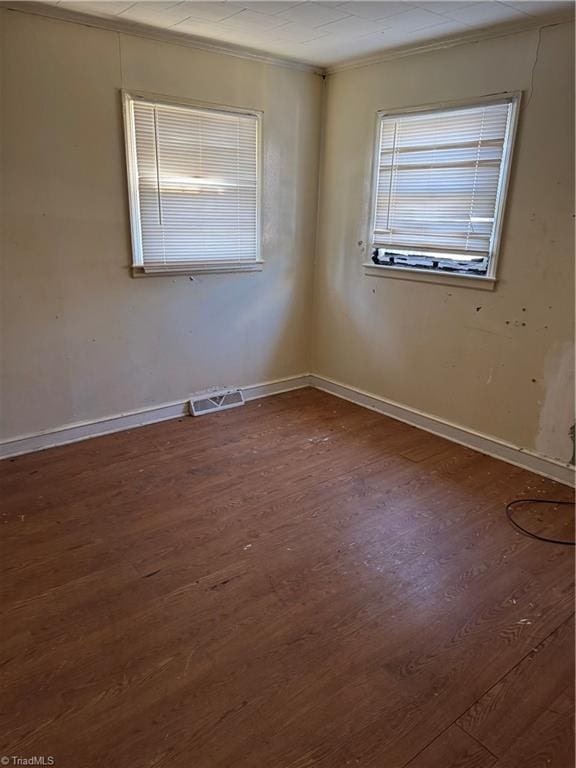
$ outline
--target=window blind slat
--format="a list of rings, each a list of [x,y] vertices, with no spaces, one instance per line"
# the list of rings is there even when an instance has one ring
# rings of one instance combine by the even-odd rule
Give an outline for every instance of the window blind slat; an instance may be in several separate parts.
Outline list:
[[[380,119],[380,138],[378,150],[373,233],[373,243],[388,250],[406,252],[414,249],[417,255],[442,253],[444,257],[458,260],[472,255],[489,256],[491,252],[499,196],[503,175],[503,161],[514,101],[510,99],[476,106],[392,115],[383,115]]]
[[[141,243],[142,266],[153,270],[185,267],[199,262],[254,261],[258,259],[258,201],[259,197],[258,152],[259,121],[257,115],[200,109],[134,99],[131,103]]]

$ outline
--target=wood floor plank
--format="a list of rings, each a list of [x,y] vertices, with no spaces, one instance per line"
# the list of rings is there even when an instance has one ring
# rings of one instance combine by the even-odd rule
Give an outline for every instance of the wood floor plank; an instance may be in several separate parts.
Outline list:
[[[571,619],[560,626],[532,651],[508,674],[498,682],[458,720],[458,724],[496,755],[501,756],[527,731],[532,728],[535,720],[558,699],[563,692],[574,699],[574,616]]]
[[[4,689],[0,702],[0,754],[55,754],[58,766],[134,765],[213,768],[338,768],[349,765],[403,768],[509,673],[573,613],[573,553],[567,548],[548,547],[519,534],[506,521],[502,508],[512,496],[547,494],[568,499],[569,489],[317,391],[303,390],[200,419],[180,419],[0,463],[0,482],[3,495],[0,665]],[[551,532],[565,525],[565,517],[543,521]],[[550,657],[542,657],[542,676],[549,672]]]
[[[407,764],[405,768],[489,768],[495,764],[496,758],[489,751],[463,731],[456,725],[452,725],[432,742],[428,747],[415,757]]]
[[[574,701],[571,690],[560,695],[549,709],[544,710],[518,740],[512,743],[504,756],[495,764],[494,768],[572,768],[575,763],[574,740]]]

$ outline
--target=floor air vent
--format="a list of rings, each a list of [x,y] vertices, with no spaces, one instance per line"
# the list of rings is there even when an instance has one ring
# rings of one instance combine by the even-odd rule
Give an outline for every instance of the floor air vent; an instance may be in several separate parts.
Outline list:
[[[244,397],[241,390],[237,389],[233,390],[226,390],[214,392],[201,393],[192,397],[189,402],[192,415],[197,416],[212,412],[219,411],[243,405],[244,403]]]

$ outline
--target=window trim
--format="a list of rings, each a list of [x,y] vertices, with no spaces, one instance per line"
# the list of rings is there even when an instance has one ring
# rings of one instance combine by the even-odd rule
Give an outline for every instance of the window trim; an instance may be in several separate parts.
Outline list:
[[[522,91],[508,91],[466,99],[428,103],[423,105],[377,110],[372,145],[371,172],[371,181],[366,243],[366,255],[370,260],[364,262],[364,273],[369,276],[388,277],[395,277],[416,280],[422,278],[424,282],[437,282],[446,284],[465,285],[465,281],[484,289],[494,287],[497,280],[497,270],[501,243],[504,215],[509,189],[520,110]],[[376,203],[378,179],[381,125],[382,118],[395,115],[422,113],[479,106],[486,104],[497,104],[506,102],[512,103],[508,135],[503,147],[502,163],[504,169],[496,201],[495,218],[487,273],[483,275],[460,272],[447,272],[408,266],[377,265],[371,261],[371,254],[375,247],[373,240],[376,215]]]
[[[133,276],[141,276],[154,277],[166,275],[188,275],[213,273],[261,271],[265,262],[262,257],[262,195],[263,173],[263,110],[244,108],[176,97],[141,91],[121,89],[126,165],[130,219],[132,254],[131,268]],[[198,260],[189,266],[178,266],[146,271],[143,256],[136,151],[136,141],[135,126],[132,105],[136,100],[161,105],[186,107],[219,113],[228,113],[255,117],[257,121],[257,160],[256,231],[256,258],[251,260],[236,260],[232,259],[219,261],[214,259]]]

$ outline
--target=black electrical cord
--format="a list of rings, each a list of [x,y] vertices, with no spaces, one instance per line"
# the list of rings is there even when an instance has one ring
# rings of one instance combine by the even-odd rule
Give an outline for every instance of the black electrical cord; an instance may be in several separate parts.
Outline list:
[[[528,536],[541,541],[550,543],[574,546],[576,545],[576,541],[572,540],[560,540],[541,536],[521,526],[513,517],[512,508],[517,505],[522,504],[543,504],[566,505],[574,506],[575,501],[566,501],[543,499],[529,499],[516,499],[510,502],[506,506],[506,514],[507,518],[512,525],[524,534]]]

